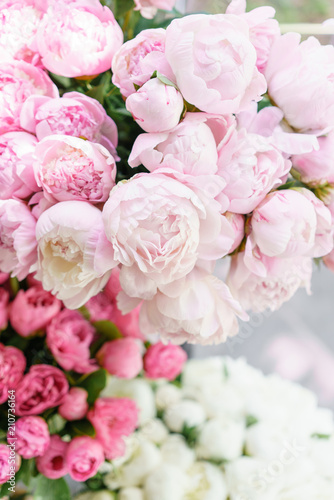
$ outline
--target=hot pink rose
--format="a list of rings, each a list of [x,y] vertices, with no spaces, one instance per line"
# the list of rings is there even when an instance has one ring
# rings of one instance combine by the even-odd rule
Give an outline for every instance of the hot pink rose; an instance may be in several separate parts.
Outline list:
[[[39,330],[44,330],[53,317],[57,315],[62,306],[61,302],[48,292],[44,290],[41,286],[35,286],[25,291],[24,290],[20,290],[11,304],[10,309],[10,321],[12,326],[17,333],[24,337],[30,336]]]
[[[60,415],[65,419],[69,421],[76,420],[82,420],[88,411],[89,407],[87,401],[88,392],[80,387],[72,387],[69,391],[65,398],[63,402],[60,406],[58,410]]]
[[[99,468],[104,461],[104,455],[103,448],[98,441],[86,436],[84,437],[77,437],[73,439],[68,446],[66,454],[66,464],[68,468],[68,472],[71,478],[76,481],[82,482],[94,476],[97,472]]]
[[[36,161],[34,165],[35,175],[38,186],[42,187],[46,199],[50,201],[57,201],[80,200],[96,203],[106,201],[112,188],[115,184],[116,170],[115,160],[107,150],[102,146],[79,138],[62,135],[53,135],[45,138],[36,146],[35,153]]]
[[[333,94],[334,83],[333,79],[334,47],[330,45],[322,46],[316,38],[311,37],[300,43],[301,36],[296,33],[287,33],[276,40],[273,45],[265,72],[270,96],[275,103],[284,113],[285,118],[291,126],[300,131],[322,131],[334,126],[334,101]]]
[[[47,423],[44,419],[38,416],[27,416],[17,419],[15,426],[15,437],[12,437],[11,433],[8,434],[7,439],[9,444],[15,443],[17,452],[24,458],[27,459],[43,455],[47,449],[50,443],[50,437]]]
[[[130,95],[126,101],[126,107],[140,127],[147,132],[164,132],[173,129],[179,123],[184,107],[183,97],[175,87],[163,83],[157,78],[153,78],[147,82],[135,93]]]
[[[128,436],[133,433],[137,426],[138,418],[138,410],[134,401],[126,398],[98,398],[95,403],[93,409],[89,411],[87,417],[94,427],[96,431],[96,437],[103,447],[107,459],[111,460],[123,455],[125,451],[125,444],[122,438],[124,436]]]
[[[15,454],[6,444],[0,444],[0,484],[5,484],[13,474],[12,471],[13,471],[12,467],[17,472],[20,467],[21,460],[19,455]]]
[[[21,110],[23,104],[29,96],[34,94],[45,95],[52,97],[58,97],[58,90],[49,77],[44,71],[34,66],[23,61],[17,61],[10,63],[2,63],[0,70],[0,134],[15,130],[21,129],[19,119]]]
[[[0,199],[7,199],[14,198],[25,199],[38,190],[34,175],[33,166],[33,159],[32,155],[34,151],[37,141],[35,137],[25,132],[11,132],[0,136]]]
[[[115,151],[118,141],[118,136],[117,127],[114,121],[107,115],[105,110],[101,104],[96,100],[78,92],[71,92],[63,94],[62,98],[53,99],[45,96],[30,96],[23,105],[20,116],[20,123],[22,128],[36,135],[39,141],[50,135],[56,134],[73,136],[85,139],[89,141],[99,143],[108,149],[111,153],[115,155]]]
[[[37,33],[37,46],[44,65],[51,72],[68,77],[74,77],[99,74],[109,69],[113,56],[123,43],[123,33],[116,21],[110,9],[102,6],[98,0],[87,0],[83,1],[75,1],[68,4],[59,2],[45,15]]]
[[[148,19],[152,19],[156,14],[158,9],[169,11],[172,10],[177,0],[134,0],[136,5],[136,10],[140,10],[142,16]]]
[[[51,292],[64,302],[66,306],[74,309],[82,306],[93,296],[100,292],[109,279],[110,271],[116,264],[111,258],[111,248],[106,238],[104,231],[101,211],[87,203],[78,201],[70,201],[57,204],[42,213],[37,223],[36,232],[39,249],[39,257],[37,278],[43,283],[43,288]]]
[[[233,253],[240,245],[245,235],[245,217],[242,215],[234,213],[228,212],[224,215],[230,223],[234,231],[235,236],[233,244],[231,248],[230,249],[229,253]]]
[[[90,359],[90,353],[89,348],[94,336],[95,330],[88,321],[86,321],[80,313],[76,311],[65,310],[56,315],[47,327],[46,334],[46,341],[49,348],[59,365],[65,370],[73,370],[79,373],[87,373],[95,369],[94,361]]]
[[[5,346],[0,343],[0,404],[4,403],[8,397],[8,390],[15,389],[18,384],[22,378],[26,367],[26,360],[24,354],[18,349],[14,347],[10,346]]]
[[[141,351],[141,347],[138,341],[129,337],[106,342],[98,352],[96,357],[100,365],[106,369],[110,374],[120,378],[131,379],[136,377],[141,371],[143,367],[143,363]]]
[[[65,458],[68,446],[68,443],[64,442],[59,435],[52,435],[50,439],[50,444],[49,446],[43,455],[36,458],[36,466],[38,471],[46,477],[50,479],[58,479],[64,476],[68,473],[68,469]]]
[[[8,311],[9,299],[9,295],[8,291],[1,287],[0,290],[0,332],[6,328],[7,327],[8,319]]]
[[[233,16],[223,14],[210,16],[198,14],[189,16],[172,21],[166,31],[166,57],[176,77],[177,84],[186,101],[194,105],[202,111],[222,114],[235,113],[245,108],[253,100],[259,101],[261,96],[266,90],[266,84],[265,80],[256,67],[257,56],[256,51],[249,38],[249,29],[247,24],[243,19]]]
[[[41,364],[32,366],[27,374],[25,375],[16,388],[16,414],[20,416],[33,415],[38,415],[46,410],[61,405],[69,389],[69,386],[65,375],[60,369],[49,365]]]
[[[135,38],[124,43],[114,57],[112,62],[113,84],[120,88],[122,94],[125,98],[136,92],[135,85],[140,87],[147,82],[156,70],[171,80],[175,79],[171,69],[167,61],[164,53],[165,49],[165,39],[166,31],[163,29],[150,29],[141,31]]]
[[[187,353],[180,347],[172,344],[166,345],[160,342],[149,347],[144,357],[144,364],[145,376],[152,379],[165,378],[172,381],[180,374],[187,359]]]
[[[36,227],[36,221],[28,208],[23,202],[14,200],[0,200],[0,271],[12,273],[12,276],[16,276],[19,280],[23,280],[33,269],[36,265],[37,257],[37,245],[35,233]]]

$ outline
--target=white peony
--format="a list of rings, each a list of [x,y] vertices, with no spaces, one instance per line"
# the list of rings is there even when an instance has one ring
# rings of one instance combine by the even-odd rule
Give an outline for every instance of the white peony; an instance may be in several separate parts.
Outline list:
[[[187,445],[185,440],[183,436],[176,434],[171,434],[163,444],[161,448],[161,454],[163,462],[171,464],[176,466],[183,470],[188,468],[195,460],[196,456],[194,451]]]
[[[165,411],[164,416],[164,421],[171,431],[177,432],[181,432],[185,426],[190,427],[195,427],[199,426],[204,423],[206,418],[205,413],[201,405],[197,402],[189,400],[184,400],[171,406]]]
[[[120,490],[118,499],[121,500],[144,500],[144,495],[143,491],[139,488],[135,488],[131,487],[129,488],[125,488],[121,490]]]
[[[187,475],[177,467],[169,464],[161,464],[147,479],[144,486],[145,496],[144,495],[145,500],[184,500],[184,496],[186,492],[188,479]]]
[[[232,460],[236,459],[242,454],[245,440],[245,422],[241,420],[221,419],[214,419],[205,423],[202,428],[199,437],[197,451],[198,456],[205,459],[222,460]]]
[[[223,474],[219,468],[209,463],[203,462],[196,462],[187,470],[190,484],[188,495],[184,498],[191,498],[203,500],[223,500],[227,499],[228,492],[226,482]]]
[[[149,420],[145,421],[140,430],[140,435],[145,439],[159,445],[164,442],[168,438],[169,432],[167,428],[161,420],[157,418],[154,418]]]
[[[157,390],[155,394],[155,398],[156,404],[158,410],[165,410],[170,406],[179,402],[182,398],[182,391],[177,387],[171,384],[162,384]]]

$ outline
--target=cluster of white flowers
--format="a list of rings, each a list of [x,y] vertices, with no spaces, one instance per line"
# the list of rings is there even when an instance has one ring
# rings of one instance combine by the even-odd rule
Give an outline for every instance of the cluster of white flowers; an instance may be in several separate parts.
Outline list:
[[[132,381],[119,381],[112,379],[106,390],[106,395],[125,395],[136,400],[142,411],[140,428],[127,440],[127,454],[112,464],[105,463],[102,470],[106,491],[82,493],[77,500],[311,500],[334,500],[334,424],[332,411],[318,407],[315,395],[306,389],[273,375],[265,376],[259,371],[247,365],[245,361],[219,357],[202,360],[191,360],[186,364],[180,383],[151,383],[142,378]]]

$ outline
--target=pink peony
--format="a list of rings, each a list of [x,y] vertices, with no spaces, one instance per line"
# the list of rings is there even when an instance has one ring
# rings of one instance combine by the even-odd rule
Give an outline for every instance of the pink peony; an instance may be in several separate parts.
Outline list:
[[[131,379],[136,377],[141,372],[143,365],[141,350],[141,346],[138,341],[129,337],[106,342],[98,352],[96,358],[101,366],[107,370],[110,374],[120,378]]]
[[[53,317],[55,317],[61,309],[62,305],[61,302],[40,286],[35,286],[25,291],[24,290],[20,290],[11,304],[10,309],[10,319],[11,325],[18,334],[24,337],[30,336],[40,330],[44,330]]]
[[[15,455],[9,447],[5,444],[0,444],[0,485],[6,483],[13,474],[14,471],[19,471],[21,461],[19,455]]]
[[[90,0],[88,1],[74,1],[68,4],[59,2],[44,16],[37,33],[37,46],[44,65],[48,70],[56,74],[68,77],[76,77],[88,75],[96,75],[104,72],[109,69],[113,56],[123,43],[123,33],[116,21],[110,9],[102,6],[98,0]]]
[[[98,398],[95,403],[93,409],[90,410],[87,417],[94,427],[96,432],[96,437],[103,447],[107,459],[111,460],[124,455],[125,449],[125,444],[122,437],[127,436],[133,433],[137,426],[138,418],[138,410],[134,401],[126,398]]]
[[[37,141],[35,137],[25,132],[11,132],[0,136],[0,199],[6,199],[15,198],[24,199],[28,197],[33,193],[39,190],[35,180],[33,168],[33,154]]]
[[[69,421],[75,420],[79,420],[83,419],[88,411],[89,407],[87,401],[88,392],[80,387],[72,387],[69,391],[65,398],[63,402],[60,406],[58,410],[60,415],[65,419]]]
[[[49,365],[41,364],[32,366],[27,374],[25,375],[16,388],[16,413],[18,416],[37,415],[48,409],[58,406],[62,403],[69,389],[69,386],[65,375],[60,369]]]
[[[7,439],[9,444],[14,443],[16,450],[23,458],[28,459],[43,455],[47,449],[50,443],[50,437],[47,423],[44,419],[38,416],[27,416],[18,419],[15,424],[15,437],[12,437],[11,433],[8,434]]]
[[[0,200],[0,270],[3,272],[8,272],[15,276],[21,281],[35,268],[37,259],[37,246],[35,233],[36,221],[28,208],[23,202],[14,200]]]
[[[2,404],[8,399],[8,390],[15,389],[23,377],[26,366],[26,360],[22,351],[12,346],[5,346],[0,343],[0,404]]]
[[[130,95],[126,101],[126,109],[132,113],[134,119],[143,130],[147,132],[164,132],[172,129],[177,126],[180,121],[184,106],[183,98],[179,91],[174,87],[163,83],[157,78],[153,78],[147,82],[135,93]]]
[[[135,10],[139,10],[142,16],[148,19],[152,19],[156,14],[159,9],[168,11],[172,10],[177,0],[134,0],[136,6]]]
[[[58,479],[64,476],[68,473],[68,469],[65,458],[68,446],[68,443],[64,442],[59,435],[52,435],[50,439],[50,444],[49,446],[43,455],[36,458],[36,466],[38,471],[46,477],[50,479]]]
[[[93,360],[90,360],[90,353],[89,348],[94,336],[95,330],[88,321],[86,321],[80,313],[76,311],[65,310],[56,315],[47,327],[46,334],[46,342],[51,352],[60,366],[67,371],[73,370],[79,373],[86,373],[94,370],[95,366]]]
[[[180,374],[187,359],[187,353],[180,347],[172,344],[166,345],[160,342],[149,347],[144,358],[144,364],[145,376],[152,379],[165,378],[172,381]]]
[[[66,453],[66,463],[70,477],[76,481],[83,482],[92,477],[96,474],[99,468],[104,461],[104,454],[103,449],[100,443],[90,437],[84,436],[86,437],[75,437],[68,446]]]
[[[99,321],[107,320],[108,321],[113,322],[115,306],[114,305],[105,293],[101,292],[93,297],[85,304],[85,308],[89,311],[89,318],[92,323]]]
[[[45,95],[52,97],[58,97],[58,90],[49,77],[44,71],[34,66],[23,61],[16,61],[9,63],[2,63],[0,70],[0,134],[20,129],[20,114],[23,104],[29,96],[34,94]]]
[[[9,279],[10,275],[7,273],[0,272],[0,285],[4,284]]]
[[[57,201],[80,200],[96,203],[106,201],[112,188],[115,184],[116,170],[115,160],[103,146],[79,138],[62,135],[53,135],[45,138],[36,146],[35,153],[36,161],[34,165],[35,175],[38,186],[42,187],[46,199],[52,202]]]
[[[39,257],[37,279],[42,280],[43,288],[51,292],[64,302],[66,306],[74,309],[82,306],[93,296],[100,292],[108,281],[111,268],[116,265],[111,256],[111,248],[105,236],[104,231],[101,211],[87,203],[78,201],[70,201],[56,204],[41,214],[37,224],[36,233],[38,244]]]
[[[194,105],[202,111],[223,114],[240,112],[253,100],[259,101],[262,94],[266,92],[266,81],[256,67],[257,54],[250,40],[248,25],[243,19],[229,15],[211,15],[197,14],[174,20],[168,27],[166,31],[166,57],[176,77],[177,84],[186,101]]]
[[[124,43],[114,57],[112,62],[113,84],[120,88],[122,94],[125,98],[136,92],[135,86],[142,86],[149,80],[156,70],[171,80],[175,79],[171,69],[167,61],[164,53],[165,49],[165,41],[166,31],[163,29],[150,29],[141,31],[135,38]]]
[[[228,212],[224,215],[230,223],[234,231],[235,236],[233,244],[228,253],[232,253],[239,247],[243,240],[245,235],[245,217],[242,215],[234,213]]]
[[[23,105],[20,116],[20,123],[22,128],[36,135],[39,140],[53,134],[67,135],[85,139],[92,142],[101,144],[105,147],[114,155],[118,140],[118,136],[117,127],[114,121],[107,115],[105,110],[101,104],[96,100],[78,92],[70,92],[63,94],[62,98],[55,99],[45,96],[30,96]]]
[[[334,127],[334,91],[333,69],[334,59],[334,47],[330,45],[322,46],[316,38],[311,37],[300,43],[301,36],[296,33],[287,33],[276,40],[273,45],[265,72],[270,97],[283,112],[286,120],[293,128],[303,132],[310,131],[322,131]]]
[[[6,328],[8,323],[9,295],[8,291],[1,287],[0,290],[0,332]]]

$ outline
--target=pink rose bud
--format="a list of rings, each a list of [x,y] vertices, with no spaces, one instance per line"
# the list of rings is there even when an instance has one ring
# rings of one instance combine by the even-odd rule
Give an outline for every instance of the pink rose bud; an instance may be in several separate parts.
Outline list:
[[[75,437],[70,443],[67,449],[66,456],[66,463],[70,477],[76,481],[82,482],[94,476],[97,472],[99,468],[104,461],[104,454],[102,446],[98,441],[88,437]]]
[[[111,374],[121,378],[130,379],[134,378],[139,374],[143,367],[141,347],[138,341],[129,337],[106,342],[96,355],[98,362],[102,366]]]
[[[24,337],[30,336],[40,330],[44,330],[53,317],[56,316],[61,309],[62,305],[60,301],[54,297],[51,293],[46,291],[40,286],[34,286],[26,291],[20,290],[13,301],[10,306],[10,313],[9,315],[11,324],[18,334]]]
[[[181,116],[184,106],[183,98],[180,92],[172,86],[163,84],[157,77],[146,82],[136,93],[130,95],[126,101],[126,107],[140,127],[147,132],[162,132],[170,130],[180,123]]]
[[[230,223],[234,231],[235,237],[235,239],[229,253],[233,253],[240,245],[245,235],[245,217],[242,215],[234,213],[228,212],[226,212],[225,216]]]
[[[137,427],[138,419],[138,409],[134,401],[127,398],[98,398],[95,403],[93,408],[88,413],[87,417],[94,427],[96,432],[96,437],[103,447],[107,459],[111,460],[125,454],[125,444],[122,437],[131,435]]]
[[[149,347],[144,357],[144,364],[145,376],[152,379],[165,378],[172,381],[180,374],[187,359],[187,354],[181,347],[172,344],[166,345],[160,342]]]
[[[11,463],[12,457],[10,448],[5,444],[0,444],[0,484],[5,484],[8,480],[12,474],[11,467],[12,467]],[[19,470],[21,462],[20,456],[16,454],[15,457],[15,471]]]
[[[157,14],[158,9],[169,11],[171,11],[176,3],[176,0],[135,0],[136,7],[135,10],[140,10],[141,14],[144,18],[151,19]]]
[[[43,455],[47,449],[50,443],[50,438],[48,426],[44,419],[38,416],[28,416],[17,419],[15,426],[15,436],[12,436],[11,432],[8,433],[7,438],[8,443],[10,444],[14,443],[17,451],[23,458],[28,459]]]
[[[96,75],[109,70],[113,56],[123,43],[123,33],[110,9],[102,6],[98,0],[84,1],[75,1],[68,4],[61,2],[56,2],[55,6],[45,15],[37,33],[37,46],[44,65],[51,72],[68,77],[75,77],[87,75]]]
[[[25,375],[16,388],[16,413],[18,416],[37,415],[48,409],[59,406],[63,401],[69,389],[69,385],[65,375],[60,369],[50,365],[41,364],[32,366],[27,374]]]
[[[65,309],[55,316],[47,327],[46,336],[46,342],[51,352],[60,366],[65,370],[73,370],[79,373],[86,373],[94,370],[94,361],[90,359],[90,353],[89,348],[94,336],[95,330],[91,324],[77,311],[73,311]]]
[[[8,311],[9,299],[9,295],[8,291],[3,288],[0,288],[0,332],[6,328],[7,327],[8,319]]]
[[[87,402],[87,398],[88,394],[86,390],[78,387],[72,387],[69,391],[65,398],[63,402],[60,406],[58,410],[60,415],[65,419],[69,421],[83,419],[87,412],[88,412],[89,406]]]
[[[8,397],[8,390],[15,389],[22,378],[26,367],[26,359],[22,351],[12,346],[5,346],[0,343],[0,404],[4,403]]]
[[[67,465],[65,458],[68,446],[68,443],[64,442],[59,435],[52,435],[50,439],[50,444],[49,446],[43,455],[36,458],[36,466],[38,471],[46,477],[50,479],[58,479],[68,474],[68,470]]]

